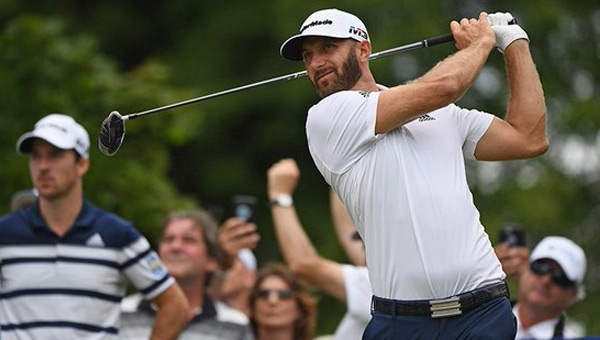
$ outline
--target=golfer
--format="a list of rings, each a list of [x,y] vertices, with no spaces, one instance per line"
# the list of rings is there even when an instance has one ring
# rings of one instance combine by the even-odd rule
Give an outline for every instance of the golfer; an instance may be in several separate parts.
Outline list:
[[[530,54],[528,35],[514,22],[510,13],[480,14],[478,19],[465,19],[449,23],[457,51],[415,81],[389,88],[376,84],[368,63],[371,48],[370,37],[364,23],[354,15],[333,8],[312,13],[302,25],[299,33],[288,39],[280,48],[284,58],[303,62],[310,81],[322,99],[309,110],[306,127],[309,150],[316,165],[326,181],[344,202],[366,246],[367,264],[374,294],[372,301],[372,318],[364,334],[364,339],[514,339],[517,324],[510,307],[503,271],[481,222],[466,180],[464,156],[486,161],[522,159],[540,155],[548,149],[545,106],[542,87]],[[496,48],[504,54],[510,97],[504,121],[489,113],[459,107],[455,104],[473,84],[489,55]]]

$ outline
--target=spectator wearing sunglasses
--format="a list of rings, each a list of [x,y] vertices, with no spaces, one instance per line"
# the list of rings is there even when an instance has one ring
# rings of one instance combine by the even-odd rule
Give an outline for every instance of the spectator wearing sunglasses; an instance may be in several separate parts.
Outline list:
[[[250,300],[251,314],[251,321],[254,331],[257,340],[308,340],[312,339],[316,322],[316,302],[311,296],[298,278],[286,267],[276,264],[271,264],[260,270]]]
[[[584,297],[584,288],[583,284],[586,268],[586,258],[582,248],[567,238],[556,236],[548,236],[538,243],[529,259],[529,263],[518,278],[518,298],[513,307],[513,311],[518,321],[518,328],[516,339],[543,339],[560,338],[569,339],[583,336],[584,331],[581,326],[573,322],[567,322],[564,312],[576,302]]]

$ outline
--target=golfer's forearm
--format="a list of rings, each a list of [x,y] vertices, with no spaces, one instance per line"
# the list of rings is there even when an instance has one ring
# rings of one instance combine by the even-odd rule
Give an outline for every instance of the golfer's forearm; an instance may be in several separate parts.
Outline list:
[[[519,40],[512,43],[505,51],[505,60],[510,91],[510,99],[507,114],[505,120],[511,124],[519,133],[526,137],[534,146],[537,145],[541,152],[546,151],[548,144],[546,133],[546,109],[542,85],[530,54],[528,43],[526,40]]]
[[[474,45],[459,51],[441,62],[423,76],[413,82],[395,87],[380,93],[377,109],[377,119],[375,129],[376,134],[389,131],[409,122],[422,115],[453,103],[460,99],[476,79],[489,54],[489,48],[484,44]]]
[[[475,44],[455,53],[439,63],[432,69],[417,81],[425,83],[441,83],[440,88],[443,90],[435,94],[438,98],[436,101],[440,107],[450,104],[460,99],[473,83],[476,79],[484,65],[490,53],[490,49],[484,44]]]

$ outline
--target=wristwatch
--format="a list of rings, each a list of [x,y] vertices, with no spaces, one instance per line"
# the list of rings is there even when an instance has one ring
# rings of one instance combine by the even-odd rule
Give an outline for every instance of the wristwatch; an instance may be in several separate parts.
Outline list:
[[[291,195],[282,193],[283,194],[278,194],[275,199],[269,202],[269,206],[289,207],[293,206],[293,199]]]

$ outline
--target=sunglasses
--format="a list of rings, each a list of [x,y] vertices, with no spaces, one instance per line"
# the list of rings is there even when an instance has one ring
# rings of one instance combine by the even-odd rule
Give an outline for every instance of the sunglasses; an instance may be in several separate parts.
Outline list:
[[[533,273],[538,276],[550,275],[552,282],[559,286],[563,288],[569,288],[574,287],[576,283],[568,278],[564,272],[559,268],[551,266],[549,263],[542,261],[535,261],[530,264],[530,268]]]
[[[257,296],[262,299],[267,300],[271,297],[272,294],[275,294],[278,298],[280,300],[286,300],[291,298],[295,295],[293,291],[289,290],[263,289],[265,290],[259,290]]]

